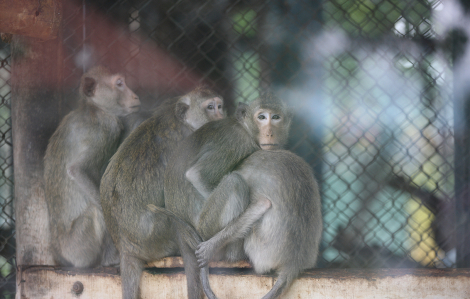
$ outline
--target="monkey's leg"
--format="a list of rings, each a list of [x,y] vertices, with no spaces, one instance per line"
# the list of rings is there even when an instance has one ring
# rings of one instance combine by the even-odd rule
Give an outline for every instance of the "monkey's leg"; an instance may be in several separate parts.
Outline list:
[[[249,231],[253,227],[254,223],[260,219],[263,215],[271,206],[271,202],[266,198],[262,198],[250,204],[244,213],[239,218],[235,220],[218,233],[215,236],[208,240],[199,244],[196,254],[199,266],[199,267],[203,267],[207,265],[213,255],[216,251],[229,243],[236,241],[238,239],[242,239]]]
[[[203,241],[199,235],[194,227],[185,221],[180,218],[174,213],[168,209],[151,204],[147,205],[147,209],[153,213],[160,214],[160,217],[168,217],[171,221],[174,226],[177,230],[178,235],[180,239],[186,243],[192,250],[195,250],[198,244]]]
[[[103,217],[100,211],[93,206],[87,209],[83,214],[72,222],[71,228],[67,234],[60,239],[60,245],[61,255],[75,267],[84,268],[96,266],[102,258],[102,245],[105,228]]]
[[[121,253],[120,268],[122,284],[122,289],[123,299],[140,299],[140,280],[144,267],[143,261],[133,256],[126,254]]]
[[[206,202],[199,218],[198,229],[206,240],[211,238],[244,212],[250,203],[250,196],[249,187],[241,176],[237,172],[233,172],[228,175],[226,175],[212,193]],[[243,248],[242,240],[228,244],[219,251],[216,256],[216,260],[226,260],[233,262],[246,259],[246,255]]]
[[[279,273],[278,278],[272,289],[261,299],[273,299],[277,298],[286,290],[290,287],[292,283],[298,275],[299,271],[296,269],[288,270],[290,269],[282,269]]]
[[[104,236],[103,247],[103,256],[102,260],[101,265],[105,267],[112,266],[118,266],[119,264],[120,257],[119,256],[119,252],[114,244],[112,239],[109,233],[106,231]]]
[[[244,237],[253,226],[256,221],[258,221],[271,206],[271,201],[267,198],[258,196],[254,201],[250,203],[244,212],[237,218],[232,221],[220,231],[208,240],[199,244],[196,254],[198,261],[200,267],[206,266],[215,252],[227,244]],[[238,194],[240,198],[247,198],[249,193],[245,193],[248,189],[245,181],[237,173],[233,173],[225,177],[216,189],[223,190],[229,190],[234,194]],[[218,192],[214,192],[211,196],[205,207],[209,205],[214,201],[214,207],[218,206],[217,201],[229,200],[235,197],[229,198],[231,197],[220,198]],[[200,219],[200,227],[202,232],[205,228],[201,223],[205,221],[205,225],[210,225],[210,222],[206,222],[208,218]],[[210,213],[204,212],[204,217],[210,217]],[[238,182],[233,185],[229,185],[234,181]],[[213,210],[212,213],[217,213],[217,210]]]

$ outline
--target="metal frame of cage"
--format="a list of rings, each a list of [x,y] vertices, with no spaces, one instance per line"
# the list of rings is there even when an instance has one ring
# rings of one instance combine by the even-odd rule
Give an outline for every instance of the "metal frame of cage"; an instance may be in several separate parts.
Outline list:
[[[454,122],[461,116],[454,85],[453,49],[445,48],[445,32],[437,32],[433,14],[441,9],[441,1],[413,1],[407,4],[390,0],[371,4],[342,1],[285,3],[280,1],[231,1],[216,3],[177,4],[128,1],[121,0],[111,4],[88,1],[64,1],[63,29],[59,35],[64,59],[61,65],[63,99],[60,114],[64,114],[75,106],[74,94],[80,74],[93,63],[103,62],[123,68],[149,109],[161,99],[202,83],[215,87],[234,105],[239,101],[250,101],[263,89],[270,88],[290,101],[296,112],[289,149],[302,156],[313,168],[321,185],[325,226],[320,267],[382,268],[459,267],[457,214],[460,195],[454,191],[459,188],[458,165],[453,165],[457,155],[465,156],[466,152],[455,153],[456,136]],[[2,247],[11,250],[14,243],[14,220],[12,208],[11,120],[6,116],[0,148],[4,160],[1,210]],[[2,113],[9,114],[11,95],[9,89],[10,59],[8,46],[3,43],[0,72],[0,93]],[[5,261],[0,267],[4,284],[10,283],[15,267],[13,255],[2,250],[0,254]]]

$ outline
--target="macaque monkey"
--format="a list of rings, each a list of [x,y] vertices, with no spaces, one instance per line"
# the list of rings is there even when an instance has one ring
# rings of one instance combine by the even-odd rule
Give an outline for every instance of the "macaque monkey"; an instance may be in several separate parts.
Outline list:
[[[111,160],[102,179],[101,186],[101,201],[107,226],[112,237],[120,253],[120,258],[123,299],[138,299],[140,294],[139,285],[145,262],[157,260],[168,256],[182,254],[186,270],[189,298],[204,298],[203,287],[205,286],[207,295],[212,292],[208,283],[207,268],[203,269],[203,277],[199,276],[200,272],[194,252],[197,246],[202,240],[193,227],[180,220],[172,213],[164,209],[163,185],[165,168],[169,165],[169,157],[176,149],[177,142],[191,134],[205,123],[224,118],[223,103],[222,97],[208,89],[201,87],[181,97],[170,99],[162,104],[151,117],[138,126],[125,140]]]
[[[301,271],[315,266],[322,230],[321,202],[318,186],[309,165],[301,158],[291,152],[282,150],[264,150],[255,152],[247,158],[232,172],[224,177],[207,201],[198,221],[198,230],[206,241],[200,244],[196,253],[200,267],[205,267],[213,256],[228,254],[226,249],[233,250],[231,243],[243,241],[243,253],[247,255],[257,273],[266,273],[275,269],[279,274],[276,282],[268,294],[262,298],[267,299],[279,298],[289,287]],[[233,214],[234,207],[246,207],[240,215]]]
[[[289,110],[281,100],[270,93],[266,93],[248,105],[240,104],[234,116],[215,122],[208,123],[181,142],[170,159],[165,174],[165,184],[164,189],[165,207],[173,212],[179,217],[193,226],[201,233],[200,227],[213,225],[218,228],[223,227],[233,219],[239,216],[247,207],[249,200],[249,195],[243,197],[248,199],[244,204],[240,201],[233,201],[226,197],[219,197],[215,200],[208,201],[213,191],[220,183],[224,176],[235,170],[238,165],[246,158],[255,152],[262,150],[273,150],[282,148],[287,141],[292,116]],[[243,247],[243,240],[226,245],[222,254],[218,255],[215,259],[231,261],[237,261],[246,257]],[[225,209],[218,212],[223,214],[226,219],[231,219],[221,223],[200,223],[201,215],[213,212],[212,204]]]
[[[45,192],[49,215],[49,222],[51,233],[51,248],[55,262],[60,266],[88,267],[117,265],[119,261],[118,253],[106,228],[101,207],[99,189],[101,177],[109,160],[118,148],[123,126],[119,118],[140,109],[140,98],[126,85],[124,76],[118,73],[114,73],[101,65],[91,69],[82,76],[79,91],[80,95],[78,108],[66,115],[49,141],[44,158],[44,170]]]

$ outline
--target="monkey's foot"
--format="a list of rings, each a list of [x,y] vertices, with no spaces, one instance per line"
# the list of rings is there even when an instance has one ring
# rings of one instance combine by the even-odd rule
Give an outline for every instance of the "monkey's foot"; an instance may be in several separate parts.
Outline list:
[[[197,259],[198,265],[201,269],[202,268],[208,265],[211,258],[215,252],[216,251],[216,247],[211,240],[209,240],[199,244],[196,251],[195,252]]]

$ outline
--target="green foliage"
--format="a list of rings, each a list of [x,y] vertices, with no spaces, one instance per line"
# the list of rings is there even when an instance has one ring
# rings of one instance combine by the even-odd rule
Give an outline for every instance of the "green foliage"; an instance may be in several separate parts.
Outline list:
[[[430,29],[430,25],[428,21],[430,16],[430,5],[427,1],[377,0],[379,1],[367,0],[361,0],[357,1],[349,0],[332,0],[325,3],[324,8],[324,17],[327,27],[340,27],[350,34],[359,36],[378,37],[386,33],[392,32],[397,22],[403,20],[405,24],[404,34],[427,33]]]
[[[256,36],[256,22],[255,24],[256,13],[254,10],[250,9],[244,9],[246,10],[241,10],[233,15],[233,28],[238,34],[243,35],[249,38],[252,38]]]

